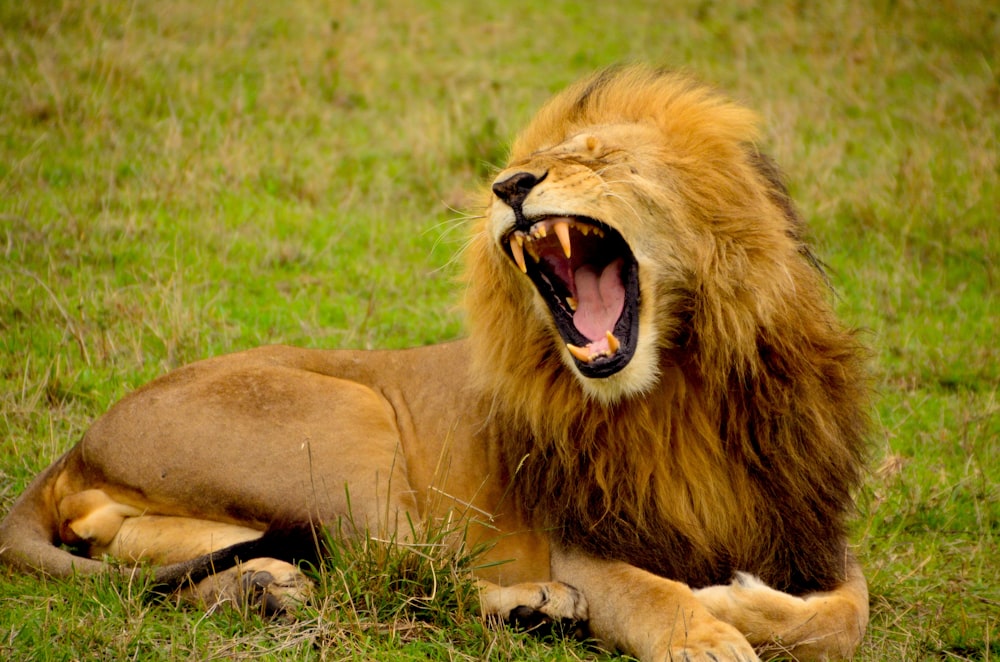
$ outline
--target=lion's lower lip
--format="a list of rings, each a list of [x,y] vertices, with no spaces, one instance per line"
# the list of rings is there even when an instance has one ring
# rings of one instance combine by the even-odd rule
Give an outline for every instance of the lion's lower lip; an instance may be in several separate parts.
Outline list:
[[[558,216],[536,220],[528,231],[514,230],[506,237],[504,243],[510,257],[520,270],[530,278],[550,310],[560,335],[581,373],[589,377],[607,377],[623,368],[634,354],[638,332],[638,288],[637,265],[629,247],[620,234],[605,224],[590,218]]]

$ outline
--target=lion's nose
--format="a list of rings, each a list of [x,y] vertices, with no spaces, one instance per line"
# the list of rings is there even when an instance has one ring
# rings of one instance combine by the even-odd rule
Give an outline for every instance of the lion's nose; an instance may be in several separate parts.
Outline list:
[[[547,172],[537,176],[529,172],[524,171],[516,173],[508,178],[493,184],[492,190],[501,200],[514,209],[519,209],[530,192],[535,186],[545,179]]]

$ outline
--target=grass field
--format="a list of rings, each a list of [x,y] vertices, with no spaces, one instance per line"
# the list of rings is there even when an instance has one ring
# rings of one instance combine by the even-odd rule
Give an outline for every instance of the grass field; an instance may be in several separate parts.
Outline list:
[[[274,342],[320,347],[405,347],[462,335],[456,264],[475,187],[503,160],[508,140],[552,92],[597,67],[631,59],[689,69],[760,111],[766,126],[764,146],[782,165],[837,289],[839,311],[851,324],[867,329],[879,394],[870,477],[860,494],[856,541],[871,584],[873,617],[859,660],[990,660],[1000,658],[1000,271],[1000,11],[994,3],[962,0],[788,3],[707,0],[586,2],[396,0],[309,2],[36,0],[0,3],[0,508],[4,513],[34,474],[74,443],[92,420],[126,392],[169,369],[202,357]],[[563,639],[544,642],[482,624],[452,558],[405,559],[390,550],[359,549],[323,576],[321,598],[296,624],[269,624],[235,610],[205,612],[145,601],[142,581],[46,580],[0,571],[0,658],[21,660],[132,659],[592,659],[601,653]],[[405,580],[420,594],[435,600],[407,601],[393,589]]]

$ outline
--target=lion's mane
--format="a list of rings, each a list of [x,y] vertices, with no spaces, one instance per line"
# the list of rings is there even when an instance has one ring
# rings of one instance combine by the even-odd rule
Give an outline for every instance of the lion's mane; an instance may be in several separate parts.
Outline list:
[[[510,162],[520,162],[591,127],[632,122],[655,123],[662,136],[662,167],[673,174],[656,199],[635,200],[637,212],[670,219],[672,250],[655,286],[657,367],[654,385],[610,404],[590,398],[560,356],[557,335],[531,302],[534,291],[480,226],[467,253],[467,304],[476,376],[487,394],[514,500],[541,526],[551,527],[563,544],[581,547],[600,556],[621,559],[696,587],[730,580],[734,570],[751,571],[776,588],[796,593],[831,588],[843,579],[847,522],[864,455],[868,394],[864,353],[854,335],[834,318],[826,278],[802,240],[802,225],[773,164],[756,150],[756,116],[685,76],[639,67],[606,70],[560,94],[546,105],[513,145]]]

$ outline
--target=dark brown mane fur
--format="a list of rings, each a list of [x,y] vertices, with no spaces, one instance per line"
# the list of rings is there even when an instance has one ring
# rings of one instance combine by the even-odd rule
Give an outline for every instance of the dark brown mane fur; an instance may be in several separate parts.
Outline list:
[[[796,593],[831,588],[843,579],[847,523],[863,459],[869,395],[862,348],[833,315],[824,276],[801,239],[802,227],[774,166],[756,152],[753,116],[686,78],[643,69],[607,71],[551,101],[515,145],[512,160],[521,159],[592,124],[627,121],[659,121],[681,189],[662,212],[684,224],[682,278],[656,284],[660,379],[650,391],[606,405],[588,397],[560,358],[556,336],[531,303],[534,294],[482,231],[469,248],[468,303],[477,374],[491,407],[514,497],[541,525],[553,528],[562,542],[604,557],[621,559],[696,587],[730,580],[734,570],[754,573],[775,588]]]

